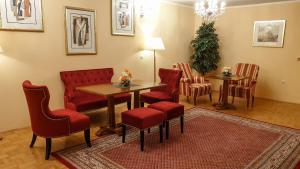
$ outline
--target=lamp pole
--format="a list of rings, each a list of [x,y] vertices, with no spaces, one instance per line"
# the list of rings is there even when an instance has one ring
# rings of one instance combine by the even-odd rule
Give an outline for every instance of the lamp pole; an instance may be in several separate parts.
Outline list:
[[[2,47],[0,45],[0,54],[4,52]],[[0,141],[4,140],[3,139],[3,138],[0,134]]]
[[[148,39],[147,40],[145,44],[145,47],[146,49],[154,52],[153,54],[154,64],[153,62],[154,66],[153,73],[154,71],[153,79],[154,77],[154,83],[156,83],[156,77],[157,73],[156,66],[156,51],[159,50],[165,50],[164,44],[161,38],[159,37],[153,37]]]
[[[156,83],[156,50],[154,50],[154,83]]]

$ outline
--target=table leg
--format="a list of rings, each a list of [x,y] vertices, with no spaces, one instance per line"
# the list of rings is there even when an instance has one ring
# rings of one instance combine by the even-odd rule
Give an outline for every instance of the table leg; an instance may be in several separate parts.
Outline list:
[[[140,106],[140,91],[134,91],[134,108],[139,108]]]
[[[224,106],[228,105],[228,95],[229,85],[229,81],[228,80],[224,80],[223,83],[223,91],[222,98],[222,102]]]
[[[101,136],[107,134],[121,134],[121,130],[118,128],[116,128],[115,114],[115,110],[114,97],[112,94],[111,96],[107,96],[108,105],[107,114],[108,123],[107,127],[100,127],[96,134],[97,136]]]
[[[213,105],[214,107],[215,105],[216,109],[221,110],[228,109],[232,109],[236,108],[234,106],[229,104],[228,101],[228,96],[229,84],[229,80],[224,80],[223,83],[223,90],[221,102],[217,103]]]
[[[113,96],[109,96],[107,97],[108,101],[108,121],[109,125],[108,123],[109,128],[114,128],[116,127],[115,116],[115,111],[114,98]]]

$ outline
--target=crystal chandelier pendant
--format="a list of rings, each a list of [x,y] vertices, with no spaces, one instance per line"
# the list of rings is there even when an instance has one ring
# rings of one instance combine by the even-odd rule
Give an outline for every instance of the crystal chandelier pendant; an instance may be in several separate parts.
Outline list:
[[[211,22],[215,21],[217,17],[224,14],[225,10],[226,3],[224,1],[220,0],[197,0],[197,2],[195,4],[195,13],[200,16],[201,16],[204,22]]]

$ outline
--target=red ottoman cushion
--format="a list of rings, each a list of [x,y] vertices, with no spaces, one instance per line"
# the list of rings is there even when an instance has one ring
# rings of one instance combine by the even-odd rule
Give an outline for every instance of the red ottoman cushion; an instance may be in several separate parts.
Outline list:
[[[49,114],[50,117],[57,118],[69,118],[70,120],[70,133],[74,133],[80,131],[90,128],[90,118],[87,116],[78,112],[67,109],[61,109],[57,110],[51,111],[51,114]]]
[[[183,115],[184,113],[184,106],[180,104],[171,102],[163,101],[164,102],[160,102],[149,105],[148,108],[150,108],[154,109],[159,110],[165,113],[166,120],[170,120],[170,119],[178,117]]]
[[[164,113],[158,110],[153,109],[149,108],[137,108],[139,109],[130,110],[122,113],[121,118],[122,116],[122,123],[128,125],[141,129],[144,129],[149,128],[162,123],[164,120]]]

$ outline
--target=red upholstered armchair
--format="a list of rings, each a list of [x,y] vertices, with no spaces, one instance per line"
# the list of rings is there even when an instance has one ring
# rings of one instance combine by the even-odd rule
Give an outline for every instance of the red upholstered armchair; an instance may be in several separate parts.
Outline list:
[[[107,105],[107,99],[105,96],[94,94],[84,92],[76,90],[76,87],[92,85],[112,83],[111,82],[114,73],[112,68],[103,68],[101,69],[80,70],[70,71],[66,71],[60,72],[61,78],[65,86],[64,100],[65,104],[65,108],[71,109],[77,111],[86,111],[94,109],[106,107]],[[128,109],[131,109],[131,94],[127,93],[115,95],[115,104],[127,103]]]
[[[31,149],[34,146],[37,136],[41,137],[46,138],[46,155],[45,159],[48,160],[50,156],[51,152],[51,138],[61,137],[70,135],[77,132],[84,131],[85,138],[86,144],[87,142],[88,147],[91,147],[90,138],[90,120],[88,116],[79,113],[71,110],[65,109],[55,110],[51,111],[48,106],[50,98],[49,92],[47,86],[38,86],[32,85],[30,81],[24,81],[22,86],[27,100],[33,134],[32,141],[30,145]]]
[[[159,68],[159,76],[161,80],[161,83],[166,84],[167,84],[167,86],[163,88],[159,88],[153,89],[149,92],[145,93],[142,93],[140,99],[141,103],[141,107],[144,107],[144,103],[148,103],[150,104],[158,102],[163,101],[179,102],[179,86],[180,80],[182,76],[182,71],[180,70],[166,69],[161,68],[160,70]]]

